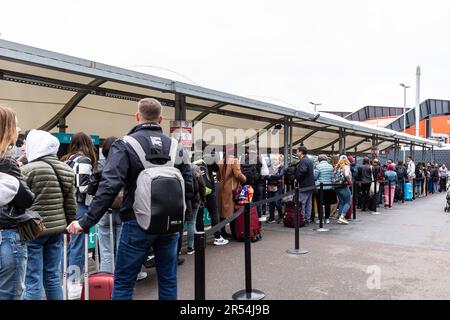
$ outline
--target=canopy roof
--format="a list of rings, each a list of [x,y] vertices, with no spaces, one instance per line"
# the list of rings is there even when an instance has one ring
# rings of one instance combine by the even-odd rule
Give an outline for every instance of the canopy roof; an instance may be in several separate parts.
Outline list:
[[[69,132],[81,131],[104,138],[108,136],[123,136],[135,123],[136,101],[144,97],[155,97],[167,108],[163,108],[163,117],[167,120],[180,120],[180,105],[186,108],[185,120],[202,121],[202,131],[213,128],[224,133],[227,128],[246,129],[271,129],[277,124],[283,125],[279,137],[279,145],[283,147],[285,123],[292,125],[292,141],[294,146],[302,143],[314,152],[339,150],[339,136],[345,136],[345,147],[352,152],[355,147],[359,152],[370,150],[373,143],[371,139],[376,138],[380,149],[388,148],[396,143],[429,147],[438,146],[437,142],[345,119],[341,117],[323,112],[314,114],[300,108],[283,106],[247,98],[181,82],[44,50],[0,39],[0,92],[0,103],[10,106],[18,112],[19,125],[23,130],[37,128],[57,132],[57,126],[63,118]],[[163,121],[163,130],[169,130],[169,121]],[[241,138],[241,142],[252,137],[250,130],[248,136]]]

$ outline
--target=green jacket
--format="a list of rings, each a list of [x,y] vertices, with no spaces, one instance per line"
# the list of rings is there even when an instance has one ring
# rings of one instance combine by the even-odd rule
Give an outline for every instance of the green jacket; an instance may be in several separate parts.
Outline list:
[[[58,160],[56,156],[49,155],[31,162],[23,167],[23,173],[28,185],[36,197],[33,204],[30,209],[39,213],[43,219],[44,224],[46,228],[40,236],[52,236],[60,234],[64,232],[68,224],[76,219],[76,189],[74,181],[75,177],[73,170],[66,164]],[[47,162],[51,163],[55,168],[63,186],[63,194],[58,180],[52,167]]]

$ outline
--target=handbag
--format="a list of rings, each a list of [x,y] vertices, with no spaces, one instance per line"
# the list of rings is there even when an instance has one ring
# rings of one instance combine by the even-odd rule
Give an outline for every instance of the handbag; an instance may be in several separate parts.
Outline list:
[[[24,241],[28,241],[37,239],[41,233],[45,230],[42,217],[37,212],[33,211],[27,209],[20,213],[18,213],[14,206],[12,204],[4,206],[0,209],[0,223],[3,227],[12,228],[17,228],[22,240]]]

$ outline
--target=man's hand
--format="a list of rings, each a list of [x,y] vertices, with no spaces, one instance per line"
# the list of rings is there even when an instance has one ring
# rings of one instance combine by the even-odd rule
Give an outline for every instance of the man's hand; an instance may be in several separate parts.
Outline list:
[[[83,232],[83,230],[79,224],[78,221],[73,221],[66,229],[68,233],[73,234],[79,234]]]

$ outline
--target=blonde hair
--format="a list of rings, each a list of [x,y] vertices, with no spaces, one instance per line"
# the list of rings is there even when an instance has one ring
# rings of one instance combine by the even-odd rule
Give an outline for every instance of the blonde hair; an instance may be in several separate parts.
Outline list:
[[[10,149],[10,145],[15,145],[18,136],[17,131],[17,119],[16,112],[10,108],[0,105],[0,154],[3,155]]]
[[[338,168],[343,168],[345,166],[349,166],[350,164],[350,162],[346,159],[341,159],[343,160],[339,160],[336,166]]]

